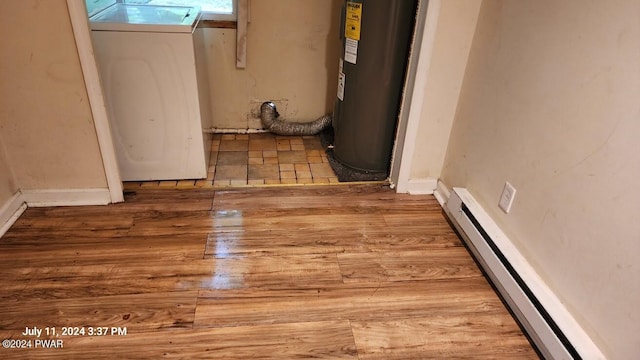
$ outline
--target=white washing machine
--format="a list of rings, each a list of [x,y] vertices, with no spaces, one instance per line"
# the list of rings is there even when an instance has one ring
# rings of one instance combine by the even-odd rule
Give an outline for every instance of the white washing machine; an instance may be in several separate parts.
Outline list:
[[[204,45],[202,29],[197,28],[201,12],[195,7],[131,5],[114,4],[90,17],[95,52],[107,104],[121,176],[126,181],[165,180],[206,178],[210,151],[210,136],[202,130],[212,126],[210,116],[208,82],[204,57]]]

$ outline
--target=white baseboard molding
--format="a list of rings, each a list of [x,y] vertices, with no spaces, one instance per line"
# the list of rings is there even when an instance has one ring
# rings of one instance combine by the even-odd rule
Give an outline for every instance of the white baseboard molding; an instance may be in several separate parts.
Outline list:
[[[106,205],[111,203],[111,196],[108,188],[97,188],[95,189],[48,189],[26,190],[22,190],[22,195],[24,200],[29,207],[73,206],[100,205]]]
[[[444,208],[445,211],[484,270],[539,350],[545,359],[605,359],[604,355],[559,299],[546,284],[541,277],[506,235],[466,189],[454,188]]]
[[[398,193],[407,193],[413,195],[429,195],[433,194],[437,186],[437,179],[426,178],[428,179],[409,179],[405,185],[403,186],[398,185]]]
[[[17,191],[10,199],[0,206],[0,237],[2,237],[22,214],[26,210],[27,206],[24,201],[23,197],[20,191]]]
[[[437,187],[435,191],[434,190],[434,195],[441,206],[444,207],[450,196],[450,191],[442,181],[438,180]]]

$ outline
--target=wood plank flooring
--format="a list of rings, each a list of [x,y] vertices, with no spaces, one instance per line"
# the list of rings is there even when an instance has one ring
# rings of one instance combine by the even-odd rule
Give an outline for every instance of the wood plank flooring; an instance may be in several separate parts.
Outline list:
[[[400,195],[381,185],[209,190],[138,190],[125,194],[126,203],[100,207],[29,208],[0,241],[0,339],[31,340],[31,349],[0,349],[1,359],[287,359],[312,358],[335,359],[478,359],[538,359],[535,352],[446,221],[434,197]],[[22,335],[26,328],[55,327],[57,335]],[[63,327],[85,328],[85,335],[62,336]],[[62,340],[63,348],[43,348],[43,339]],[[88,335],[89,327],[107,327],[109,335]],[[110,335],[111,328],[126,329],[126,334]]]

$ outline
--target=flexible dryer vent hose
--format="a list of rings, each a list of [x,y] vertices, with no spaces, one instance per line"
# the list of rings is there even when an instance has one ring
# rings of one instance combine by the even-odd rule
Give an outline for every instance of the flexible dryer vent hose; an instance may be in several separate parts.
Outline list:
[[[279,115],[277,111],[276,106],[273,102],[264,102],[261,106],[261,120],[263,124],[269,131],[278,135],[295,135],[299,136],[304,135],[313,135],[317,134],[327,127],[331,125],[332,119],[331,115],[325,115],[311,122],[303,123],[293,122],[289,122],[278,119]]]

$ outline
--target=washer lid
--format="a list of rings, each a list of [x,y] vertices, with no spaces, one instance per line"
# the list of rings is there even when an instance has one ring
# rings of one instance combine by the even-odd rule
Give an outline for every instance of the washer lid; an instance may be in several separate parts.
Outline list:
[[[191,32],[199,20],[200,12],[200,7],[172,6],[136,5],[116,4],[90,18],[91,26],[92,30],[119,31],[165,32]]]
[[[85,0],[87,10],[89,17],[91,17],[95,15],[109,7],[117,3],[117,1],[115,0]]]

